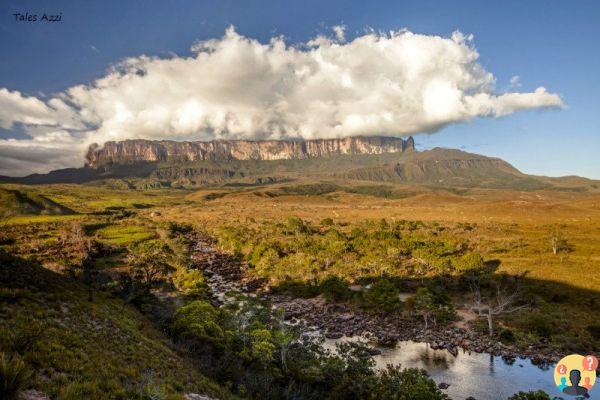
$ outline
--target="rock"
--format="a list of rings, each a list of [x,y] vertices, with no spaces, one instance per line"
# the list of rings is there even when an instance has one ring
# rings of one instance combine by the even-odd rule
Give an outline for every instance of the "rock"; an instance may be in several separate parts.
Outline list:
[[[207,396],[193,393],[188,393],[184,395],[184,398],[187,400],[216,400],[212,398]]]
[[[368,354],[372,356],[379,355],[381,354],[381,350],[374,348],[367,348],[366,350]]]
[[[444,390],[449,388],[450,384],[443,382],[442,382],[438,384],[438,388]]]
[[[21,400],[50,400],[50,397],[44,393],[39,391],[33,390],[27,390],[20,393],[18,399]]]
[[[324,336],[328,339],[339,339],[344,336],[343,335],[343,334],[339,332],[327,332]]]
[[[471,396],[468,397],[464,400],[475,400],[477,399]]]

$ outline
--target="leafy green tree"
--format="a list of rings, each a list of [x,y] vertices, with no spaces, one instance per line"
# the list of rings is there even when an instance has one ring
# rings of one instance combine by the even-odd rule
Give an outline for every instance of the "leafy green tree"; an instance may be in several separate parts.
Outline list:
[[[141,243],[134,247],[130,252],[128,259],[133,271],[134,277],[143,284],[146,290],[150,290],[160,278],[163,278],[176,269],[171,264],[171,250],[164,242],[157,240],[150,240]]]
[[[261,365],[266,366],[271,362],[275,353],[276,349],[270,330],[260,327],[250,331],[249,338],[250,336],[250,351],[252,358],[258,361]]]

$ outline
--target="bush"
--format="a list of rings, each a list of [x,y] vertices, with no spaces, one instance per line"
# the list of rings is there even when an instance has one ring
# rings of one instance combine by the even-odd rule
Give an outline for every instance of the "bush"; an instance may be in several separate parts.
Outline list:
[[[379,280],[372,284],[371,288],[363,293],[363,298],[365,305],[369,308],[375,309],[387,312],[399,311],[403,305],[399,297],[400,292],[393,282],[385,278]]]
[[[508,400],[550,400],[551,398],[544,392],[540,390],[541,391],[538,391],[520,392],[510,397]]]
[[[4,400],[16,400],[20,392],[26,389],[30,384],[33,378],[33,374],[23,361],[23,360],[16,356],[9,356],[3,353],[0,353],[0,398]]]
[[[334,276],[326,278],[320,285],[320,290],[328,300],[339,301],[343,301],[349,299],[350,292],[347,285],[345,281],[338,277]]]
[[[550,316],[546,315],[539,311],[537,311],[530,314],[525,321],[525,328],[530,331],[541,337],[546,338],[550,338],[555,332],[555,325]]]
[[[285,221],[285,229],[286,233],[291,234],[297,234],[308,233],[310,232],[310,228],[301,218],[295,217],[288,217]]]
[[[320,224],[323,226],[331,226],[335,223],[334,222],[332,218],[324,218],[321,222]]]
[[[374,397],[372,398],[385,399],[410,400],[440,400],[449,399],[449,397],[438,389],[434,381],[429,378],[424,370],[412,368],[401,370],[397,367],[393,367],[388,365],[387,369],[381,372],[380,381]]]
[[[196,300],[178,309],[174,316],[172,326],[173,333],[179,338],[184,339],[191,339],[210,343],[217,344],[224,338],[224,334],[219,324],[219,311],[206,301]]]
[[[207,293],[207,286],[205,282],[203,274],[200,270],[186,270],[182,268],[178,272],[175,276],[175,282],[179,289],[189,296],[198,297],[204,297]]]
[[[505,328],[506,329],[502,329],[499,333],[499,336],[500,340],[504,343],[513,343],[517,340],[512,330]]]

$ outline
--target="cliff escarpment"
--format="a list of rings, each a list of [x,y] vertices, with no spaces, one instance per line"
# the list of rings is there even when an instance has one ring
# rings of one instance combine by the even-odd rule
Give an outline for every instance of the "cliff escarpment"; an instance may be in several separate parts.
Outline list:
[[[350,137],[337,139],[322,139],[301,141],[289,140],[271,140],[259,141],[237,140],[226,140],[183,142],[165,140],[161,141],[154,141],[141,139],[106,142],[103,147],[96,145],[91,145],[86,156],[86,166],[93,168],[114,164],[128,164],[142,162],[190,162],[208,160],[216,161],[235,160],[281,160],[302,159],[340,155],[352,155],[397,153],[415,149],[413,137],[406,139],[390,137]]]

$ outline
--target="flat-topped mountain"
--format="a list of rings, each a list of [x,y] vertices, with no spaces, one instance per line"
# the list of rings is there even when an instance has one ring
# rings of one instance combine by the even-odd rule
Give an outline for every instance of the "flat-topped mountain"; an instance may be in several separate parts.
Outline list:
[[[596,190],[600,183],[582,178],[573,179],[540,177],[524,174],[503,160],[457,150],[439,148],[417,152],[412,136],[406,139],[389,137],[350,137],[341,139],[251,141],[245,140],[194,142],[131,140],[94,145],[89,148],[84,168],[70,168],[52,171],[47,174],[35,174],[20,178],[0,177],[0,182],[33,184],[98,182],[113,187],[138,189],[171,187],[188,188],[225,185],[230,186],[260,185],[301,180],[314,180],[330,182],[372,182],[380,184],[412,184],[448,188],[505,188],[523,190],[558,188],[569,190]]]
[[[96,145],[91,146],[86,156],[86,165],[92,168],[114,164],[128,164],[142,162],[189,162],[209,160],[217,161],[230,160],[278,160],[301,159],[339,155],[349,155],[399,153],[409,150],[414,150],[414,141],[412,137],[406,139],[390,137],[350,137],[335,139],[321,139],[300,141],[296,140],[271,140],[259,141],[237,140],[223,140],[182,142],[165,140],[161,141],[155,141],[139,139],[116,142],[112,141],[105,143],[103,147]]]

